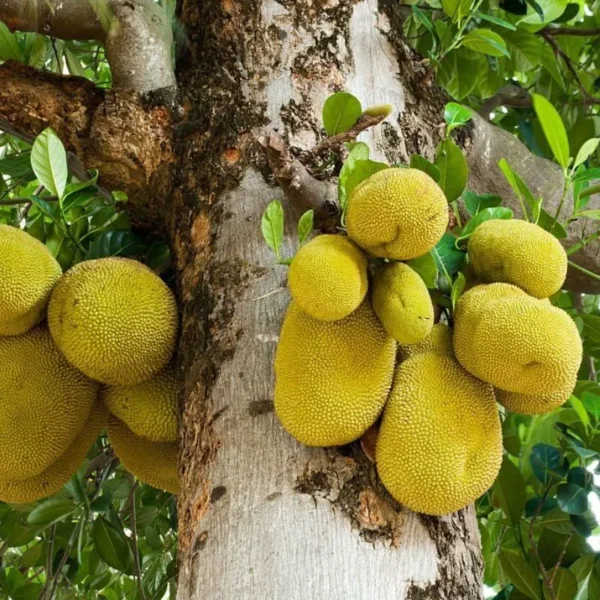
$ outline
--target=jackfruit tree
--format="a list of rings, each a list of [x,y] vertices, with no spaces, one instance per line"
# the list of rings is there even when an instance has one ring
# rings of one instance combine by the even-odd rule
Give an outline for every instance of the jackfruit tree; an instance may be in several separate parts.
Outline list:
[[[600,597],[596,514],[600,400],[595,364],[600,357],[599,103],[599,1],[377,0],[0,0],[0,385],[0,598],[188,599],[313,598],[341,599],[582,600]]]

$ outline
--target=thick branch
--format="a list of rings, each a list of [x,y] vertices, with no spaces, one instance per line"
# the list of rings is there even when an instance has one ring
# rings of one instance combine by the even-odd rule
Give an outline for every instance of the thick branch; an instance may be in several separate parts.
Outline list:
[[[554,35],[581,36],[591,37],[600,35],[600,28],[584,28],[562,27],[547,27],[543,29],[542,28],[541,33],[545,35]]]
[[[480,117],[474,114],[473,144],[466,150],[470,168],[470,186],[476,192],[496,194],[504,199],[504,205],[510,207],[519,218],[523,218],[520,203],[498,167],[499,160],[505,158],[531,189],[535,197],[543,197],[543,208],[553,216],[559,205],[563,184],[563,175],[559,166],[548,160],[534,155],[512,134],[490,124]],[[592,237],[588,244],[569,257],[573,262],[594,273],[600,273],[600,240]],[[565,248],[571,247],[597,230],[597,221],[583,218],[572,222],[568,228],[568,237],[561,242]],[[600,293],[600,282],[591,278],[580,271],[570,268],[567,280],[566,287],[572,291],[591,293]],[[572,198],[567,198],[560,216],[563,222],[572,215]],[[600,195],[592,195],[588,208],[593,209],[600,208]]]
[[[10,29],[41,33],[68,40],[83,40],[94,39],[104,43],[108,60],[112,69],[114,87],[145,92],[166,88],[174,88],[176,84],[172,62],[172,30],[165,11],[151,0],[111,0],[95,3],[90,0],[0,0],[0,18]]]

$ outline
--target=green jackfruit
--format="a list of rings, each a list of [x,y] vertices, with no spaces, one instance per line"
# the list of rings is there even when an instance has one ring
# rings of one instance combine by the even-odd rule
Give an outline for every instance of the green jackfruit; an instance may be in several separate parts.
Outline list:
[[[0,225],[0,298],[0,336],[20,335],[28,331],[43,319],[51,291],[61,275],[61,267],[43,244],[24,231],[7,225]]]
[[[541,394],[550,394],[568,387],[576,376],[582,357],[582,346],[575,322],[563,311],[553,306],[546,300],[537,299],[527,295],[518,288],[507,284],[495,284],[476,286],[461,297],[456,308],[453,344],[457,359],[470,373],[502,390],[532,395]]]
[[[284,321],[275,358],[275,411],[285,429],[299,441],[310,446],[332,446],[346,444],[358,438],[374,423],[383,407],[389,391],[394,368],[396,347],[394,340],[384,331],[367,300],[357,310],[343,320],[328,323],[314,319],[300,310],[296,303],[291,303]]]
[[[96,402],[78,434],[66,449],[63,454],[39,474],[19,480],[0,478],[0,500],[9,503],[29,503],[49,496],[57,492],[67,483],[83,461],[95,441],[106,425],[108,413],[101,402]]]
[[[99,386],[68,363],[55,344],[45,326],[38,326],[22,336],[0,338],[0,457],[0,480],[24,479],[40,474],[61,457],[79,434],[82,425],[88,417],[97,396]]]
[[[151,379],[134,385],[124,386],[105,387],[102,391],[101,396],[109,411],[119,419],[137,436],[156,442],[174,442],[178,440],[177,410],[178,396],[181,386],[181,382],[173,367],[169,366]]]
[[[443,192],[433,179],[420,170],[408,168],[388,168],[380,171],[371,176],[356,187],[350,195],[346,216],[348,235],[360,246],[377,257],[399,260],[408,260],[425,254],[440,240],[448,225],[448,204]]]
[[[529,294],[538,298],[546,298],[559,291],[564,283],[567,271],[567,255],[560,243],[554,236],[537,225],[520,220],[501,220],[495,219],[484,222],[476,228],[468,243],[468,253],[474,272],[487,281],[511,283],[521,288]]]
[[[396,262],[385,265],[376,272],[373,283],[372,302],[374,310],[388,334],[401,344],[415,344],[426,338],[431,332],[434,322],[434,308],[427,287],[419,275],[406,264]]]
[[[64,275],[52,292],[48,312],[49,327],[53,337],[69,362],[91,378],[109,385],[129,385],[148,379],[165,367],[173,354],[177,333],[177,309],[174,296],[165,283],[146,266],[136,261],[122,258],[107,258],[79,263]]]
[[[530,395],[496,389],[496,398],[498,402],[511,412],[522,414],[543,414],[551,412],[565,403],[570,397],[574,389],[576,381],[568,387],[546,394]]]
[[[432,515],[443,515],[459,510],[473,502],[492,485],[499,471],[502,459],[502,430],[492,387],[470,376],[453,358],[431,352],[415,356],[404,362],[397,369],[391,394],[385,408],[376,448],[376,461],[378,473],[385,487],[396,500],[414,511]]]
[[[108,437],[115,453],[125,468],[136,477],[148,485],[177,494],[179,493],[178,455],[179,451],[178,442],[153,442],[135,435],[116,417],[110,416],[107,428]]]
[[[317,319],[325,321],[335,321],[345,317],[358,308],[365,296],[368,288],[367,271],[367,260],[363,252],[346,237],[341,235],[319,235],[300,249],[294,258],[289,269],[288,282],[293,299],[304,312]]]
[[[401,355],[404,360],[420,354],[431,352],[448,356],[454,357],[452,341],[452,330],[446,324],[438,323],[434,325],[430,334],[420,342],[416,344],[400,346]]]

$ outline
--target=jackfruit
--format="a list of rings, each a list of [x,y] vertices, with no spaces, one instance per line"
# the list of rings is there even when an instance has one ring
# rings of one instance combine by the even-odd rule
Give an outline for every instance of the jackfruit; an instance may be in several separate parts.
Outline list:
[[[116,416],[110,416],[107,428],[109,440],[116,454],[125,468],[143,482],[159,489],[165,490],[173,494],[179,494],[178,455],[179,450],[177,442],[153,442],[135,435]]]
[[[492,387],[471,376],[452,358],[431,352],[418,355],[402,363],[397,369],[391,394],[385,408],[376,448],[376,460],[377,470],[384,486],[396,500],[414,511],[432,515],[442,515],[459,510],[474,501],[492,485],[499,471],[502,459],[502,430]]]
[[[276,378],[274,399],[275,411],[283,426],[294,438],[309,446],[332,446],[346,444],[360,437],[377,419],[389,392],[395,362],[396,344],[381,326],[366,300],[357,310],[343,320],[328,323],[314,319],[303,312],[295,302],[290,303],[282,328],[275,360],[275,372]]]
[[[94,442],[106,425],[108,412],[101,402],[96,402],[78,434],[60,457],[39,474],[20,480],[7,480],[0,477],[0,500],[9,503],[29,503],[56,493],[66,484],[82,463]]]
[[[567,255],[560,243],[554,236],[537,225],[520,220],[503,220],[495,219],[484,222],[476,228],[468,243],[468,253],[474,272],[487,281],[511,283],[521,288],[529,294],[538,298],[546,298],[559,291],[564,283],[567,272]]]
[[[576,376],[582,357],[582,345],[575,323],[564,311],[551,305],[548,301],[534,298],[511,285],[498,283],[474,287],[460,298],[455,313],[454,348],[457,359],[471,374],[503,390],[531,395],[552,393],[569,386]]]
[[[452,330],[446,324],[438,323],[434,325],[430,334],[420,342],[416,344],[400,346],[401,357],[405,360],[419,354],[423,354],[429,352],[445,355],[450,357],[454,357],[452,341]]]
[[[44,244],[22,230],[6,225],[0,225],[0,300],[0,336],[9,336],[20,335],[28,331],[43,319],[51,291],[62,273],[60,265],[50,253]]]
[[[400,260],[407,260],[423,255],[436,245],[446,230],[448,223],[448,204],[443,192],[433,179],[420,170],[408,168],[388,168],[375,173],[356,187],[350,195],[346,216],[348,234],[353,241],[376,257]]]
[[[385,265],[376,272],[373,283],[372,302],[374,310],[388,334],[401,344],[415,344],[426,338],[431,332],[434,322],[434,308],[427,287],[420,276],[406,264],[396,262]]]
[[[368,288],[367,271],[367,258],[347,237],[340,235],[320,235],[301,248],[292,261],[288,275],[288,283],[292,297],[301,309],[314,318],[325,321],[333,321],[342,319],[358,308],[365,296]]]
[[[69,362],[91,378],[109,385],[131,385],[148,379],[168,364],[174,350],[177,332],[177,309],[174,296],[165,283],[146,266],[136,261],[122,258],[106,258],[79,263],[64,275],[52,292],[48,310],[48,318],[51,334]]]
[[[21,336],[0,338],[0,457],[0,480],[24,479],[42,473],[63,454],[80,433],[81,425],[88,417],[98,394],[99,386],[69,364],[57,347],[45,326],[39,326]]]
[[[574,389],[576,381],[566,388],[545,394],[530,395],[496,389],[496,398],[498,402],[511,412],[522,414],[543,414],[551,412],[565,403],[570,397]]]
[[[151,441],[162,442],[174,442],[178,440],[177,410],[178,396],[181,387],[179,378],[174,367],[169,366],[151,379],[144,382],[128,386],[105,387],[101,393],[101,397],[110,412],[123,422],[135,435]]]

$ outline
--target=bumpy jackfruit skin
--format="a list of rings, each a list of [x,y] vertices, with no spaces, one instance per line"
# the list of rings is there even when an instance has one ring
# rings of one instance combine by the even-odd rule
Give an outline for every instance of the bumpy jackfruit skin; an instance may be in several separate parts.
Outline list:
[[[97,401],[77,436],[68,447],[63,454],[44,471],[34,476],[20,480],[6,480],[0,477],[0,500],[5,502],[19,504],[32,502],[49,496],[59,491],[77,470],[95,441],[106,425],[108,417],[108,412],[102,403]]]
[[[454,357],[452,338],[452,330],[446,324],[438,323],[434,325],[430,334],[420,342],[416,344],[399,346],[402,359],[405,360],[414,356],[425,353],[432,352],[450,357]]]
[[[400,260],[407,260],[426,254],[440,239],[448,226],[448,204],[444,193],[434,180],[422,171],[415,169],[392,168],[379,171],[357,186],[350,195],[346,216],[348,235],[360,246],[376,257]]]
[[[543,414],[551,412],[565,403],[570,397],[574,389],[576,381],[572,384],[565,388],[550,393],[533,395],[524,394],[496,389],[496,398],[499,403],[505,407],[508,411],[521,414]]]
[[[374,276],[372,296],[372,302],[373,308],[388,334],[401,344],[415,344],[426,338],[431,332],[434,322],[434,308],[427,287],[419,275],[406,264],[396,262],[387,264],[379,269]]]
[[[165,367],[173,354],[177,332],[177,309],[174,296],[165,283],[146,266],[136,261],[122,258],[105,258],[80,263],[68,271],[53,290],[48,309],[48,319],[50,330],[57,344],[70,363],[91,378],[108,385],[130,385],[148,379]]]
[[[178,442],[153,442],[135,435],[115,416],[110,416],[107,429],[108,436],[115,453],[128,471],[143,482],[159,489],[165,490],[173,494],[179,494],[178,455]]]
[[[325,321],[333,321],[342,319],[358,308],[365,296],[368,288],[367,269],[367,259],[361,250],[346,237],[341,235],[320,235],[301,248],[292,261],[288,275],[288,283],[293,299],[304,312],[317,319]]]
[[[41,242],[20,229],[5,225],[0,225],[0,336],[9,336],[20,335],[27,332],[44,318],[46,308],[52,289],[59,279],[62,273],[60,265]]]
[[[86,421],[98,394],[99,385],[75,369],[62,355],[45,326],[38,326],[22,336],[0,338],[0,457],[0,479],[23,479],[42,473],[63,454],[80,432],[82,424]]]
[[[546,300],[534,298],[507,284],[478,285],[460,298],[455,313],[454,348],[457,359],[470,373],[502,390],[532,395],[537,394],[549,394],[568,387],[576,376],[582,357],[582,346],[575,322],[563,311],[553,306]]]
[[[430,352],[417,355],[402,363],[397,369],[391,394],[385,409],[376,447],[376,462],[379,475],[385,487],[396,500],[414,511],[432,515],[443,515],[459,510],[474,501],[492,485],[499,471],[502,459],[502,438],[501,425],[492,387],[471,376],[453,358]]]
[[[275,372],[276,378],[274,399],[275,411],[285,429],[297,440],[309,446],[333,446],[346,444],[358,438],[374,423],[381,411],[388,395],[394,370],[396,343],[383,329],[369,303],[365,301],[357,310],[343,320],[328,323],[310,317],[293,302],[289,306],[282,328],[275,360]]]
[[[487,281],[511,283],[521,288],[529,294],[538,298],[546,298],[559,291],[564,283],[567,272],[567,255],[560,243],[553,235],[535,224],[520,220],[494,220],[484,222],[476,228],[468,243],[468,253],[474,272]]]
[[[178,395],[181,387],[180,380],[173,366],[169,366],[149,380],[129,386],[113,386],[102,388],[101,397],[109,411],[119,419],[136,435],[151,441],[162,442],[174,442],[178,440],[177,412]]]

